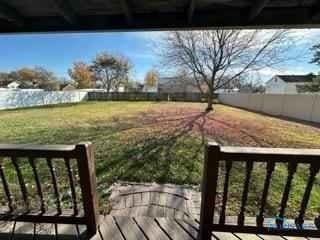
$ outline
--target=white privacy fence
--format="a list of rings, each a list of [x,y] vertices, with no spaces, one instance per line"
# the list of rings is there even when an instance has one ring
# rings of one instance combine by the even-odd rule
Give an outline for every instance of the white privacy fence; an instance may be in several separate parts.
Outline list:
[[[81,102],[87,98],[87,91],[50,91],[28,90],[0,90],[0,109],[8,109],[26,107],[38,106],[55,104]]]
[[[229,105],[243,108],[276,116],[282,116],[289,117],[301,120],[305,120],[315,122],[320,122],[320,94],[254,94],[232,93],[227,94],[219,94],[218,98],[221,103]]]

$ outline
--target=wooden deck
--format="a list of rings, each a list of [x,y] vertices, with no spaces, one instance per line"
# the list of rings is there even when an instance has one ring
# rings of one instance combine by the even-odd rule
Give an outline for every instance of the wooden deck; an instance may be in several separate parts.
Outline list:
[[[196,240],[199,230],[199,219],[201,198],[200,192],[187,187],[167,184],[162,185],[156,184],[130,184],[118,184],[113,187],[112,193],[110,198],[111,210],[110,214],[106,216],[100,216],[98,232],[91,240],[107,240],[111,239],[122,240],[151,240],[155,239],[164,240],[183,240]],[[2,222],[0,225],[0,240],[27,239],[37,239],[41,240],[54,239],[65,240],[74,239],[87,239],[86,235],[85,226],[57,224],[40,224],[26,223]],[[296,240],[317,239],[315,238],[310,238],[249,234],[225,232],[213,232],[212,239],[229,240],[254,240],[258,239],[273,240]],[[233,225],[237,224],[237,217],[226,216],[226,223]],[[245,224],[253,227],[256,223],[255,218],[245,218]],[[274,219],[265,219],[265,224],[274,222]],[[214,216],[214,222],[218,222],[218,216]],[[309,226],[313,225],[313,221],[307,221]],[[289,220],[290,224],[294,225],[294,220]]]
[[[20,222],[15,222],[0,222],[0,239],[3,240],[33,240],[37,239],[42,240],[57,239],[62,240],[81,239],[85,239],[86,231],[86,227],[81,225],[52,224],[39,224]]]
[[[119,240],[171,240],[196,240],[198,232],[199,225],[196,220],[188,219],[159,218],[145,217],[138,217],[116,216],[107,215],[101,219],[98,230],[98,232],[91,240],[108,240],[112,239]],[[17,223],[14,230],[13,227],[13,222],[5,226],[1,224],[2,230],[6,228],[6,232],[2,232],[0,235],[0,240],[27,240],[31,239],[48,240],[54,239],[63,240],[67,240],[86,239],[84,228],[83,226],[78,227],[71,225],[57,225],[57,229],[54,225],[36,225],[29,223]],[[213,232],[212,239],[227,240],[298,240],[307,240],[312,238],[290,237],[282,236],[262,235],[220,232]],[[56,229],[58,234],[55,233]]]
[[[109,239],[126,240],[144,239],[155,240],[196,240],[197,238],[199,225],[197,221],[189,219],[156,218],[144,217],[140,217],[112,216],[108,215],[104,219],[99,229],[99,233],[92,239],[97,240],[105,240]],[[227,240],[276,240],[305,240],[311,238],[292,237],[248,234],[220,232],[213,232],[212,239]]]
[[[196,239],[198,233],[200,212],[201,196],[200,192],[187,187],[167,184],[160,185],[158,184],[132,184],[119,184],[114,187],[110,198],[112,208],[109,216],[105,217],[103,222],[100,226],[100,235],[94,238],[98,240],[109,239],[110,235],[118,236],[116,239]],[[261,235],[237,233],[214,232],[211,239],[224,239],[228,240],[239,239],[264,239],[268,240],[289,239],[304,239],[306,238],[265,235]],[[245,224],[253,227],[256,223],[255,217],[245,218]],[[237,217],[227,216],[225,222],[234,225],[237,223]],[[274,222],[274,219],[265,219],[265,224]],[[312,221],[305,221],[310,226],[314,226]],[[292,225],[294,225],[294,220],[287,220]],[[218,222],[218,216],[215,216],[214,222]]]
[[[303,236],[311,236],[320,237],[320,216],[313,219],[305,219],[309,199],[320,168],[319,162],[320,150],[304,150],[221,147],[213,142],[206,146],[206,155],[204,167],[204,180],[202,186],[202,195],[197,187],[172,185],[168,184],[120,184],[113,186],[110,200],[111,212],[105,217],[99,216],[96,194],[95,163],[91,144],[80,144],[69,147],[54,146],[0,145],[0,178],[4,191],[3,205],[8,209],[0,216],[0,239],[90,239],[98,240],[111,239],[179,239],[197,239],[200,234],[201,239],[304,239]],[[273,218],[268,219],[265,212],[270,184],[275,166],[280,163],[286,163],[288,167],[285,189],[282,195],[277,221]],[[240,211],[236,217],[228,216],[226,211],[228,202],[228,192],[230,172],[234,161],[246,162],[246,176],[240,202]],[[308,164],[309,172],[299,211],[294,220],[284,220],[292,183],[298,164]],[[263,162],[266,168],[265,180],[257,217],[245,215],[251,174],[254,162]],[[61,202],[58,177],[54,166],[58,163],[63,166],[68,174],[60,180],[70,184],[71,197],[67,203]],[[22,158],[28,161],[33,173],[38,194],[30,194],[21,169],[23,161],[18,161]],[[47,176],[51,176],[52,188],[44,193],[40,180],[35,159],[48,166]],[[13,183],[8,182],[2,164],[4,160],[12,163],[18,180]],[[219,161],[224,161],[225,168],[223,188],[223,192],[217,191]],[[11,191],[10,186],[20,186],[22,196],[17,197],[13,195],[17,191]],[[219,193],[222,197],[222,204],[214,204]],[[48,204],[45,199],[53,200],[55,204]],[[72,211],[71,215],[65,216],[65,210]],[[281,235],[302,236],[302,238],[281,236]],[[81,190],[77,196],[76,184]],[[200,208],[201,202],[201,224],[199,224]],[[273,234],[277,236],[266,236],[261,234]],[[39,204],[29,204],[33,201]]]
[[[182,219],[198,218],[200,211],[200,200],[198,203],[196,199],[200,199],[200,192],[194,191],[189,188],[181,186],[169,184],[153,184],[145,183],[143,184],[118,184],[113,187],[111,195],[109,199],[111,204],[111,210],[110,215],[117,216],[130,216],[135,217],[139,216],[154,217],[164,217]]]

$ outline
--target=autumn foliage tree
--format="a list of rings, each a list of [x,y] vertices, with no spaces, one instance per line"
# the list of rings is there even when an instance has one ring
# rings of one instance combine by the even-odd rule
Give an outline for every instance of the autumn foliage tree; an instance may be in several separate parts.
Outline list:
[[[54,73],[42,67],[29,68],[25,67],[18,70],[17,71],[13,71],[8,74],[8,78],[9,78],[11,82],[16,81],[20,84],[19,88],[38,88],[50,91],[55,90],[59,90],[59,86],[60,86],[58,78],[56,77]]]
[[[155,70],[151,70],[149,71],[148,71],[146,75],[144,80],[145,84],[146,85],[150,87],[154,87],[157,86],[158,82],[159,76],[158,72]]]
[[[76,87],[80,89],[94,88],[96,84],[95,83],[95,78],[94,74],[86,63],[80,61],[73,63],[73,64],[72,68],[68,70],[69,76],[73,79],[76,84]]]
[[[96,81],[108,92],[112,91],[110,90],[118,91],[120,85],[125,84],[128,80],[130,71],[132,67],[128,59],[122,56],[117,55],[113,55],[106,52],[97,55],[89,69],[94,73]]]
[[[29,83],[33,82],[36,76],[36,71],[33,71],[35,70],[30,68],[24,67],[26,68],[22,68],[17,71],[19,78],[20,81],[27,82],[31,82]]]

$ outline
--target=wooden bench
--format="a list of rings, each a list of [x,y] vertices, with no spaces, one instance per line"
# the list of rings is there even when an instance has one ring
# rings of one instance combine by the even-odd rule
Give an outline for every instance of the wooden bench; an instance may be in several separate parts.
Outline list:
[[[312,237],[320,237],[320,217],[314,218],[314,229],[308,229],[303,227],[304,219],[313,185],[320,168],[320,150],[300,149],[257,148],[225,147],[221,147],[215,143],[209,143],[206,147],[206,152],[204,166],[202,189],[202,196],[200,220],[200,239],[211,239],[212,231],[264,234]],[[305,164],[309,166],[309,172],[304,193],[301,199],[300,208],[293,225],[284,229],[283,224],[284,219],[290,192],[292,188],[293,180],[297,167],[299,164]],[[277,163],[285,163],[287,166],[287,175],[284,177],[285,185],[282,196],[279,196],[280,203],[278,215],[274,217],[274,221],[276,227],[267,227],[265,221],[265,211],[269,189],[275,167]],[[238,201],[240,208],[237,220],[234,224],[226,223],[226,207],[228,199],[228,191],[230,183],[230,173],[234,162],[242,162],[245,169],[245,179],[243,184],[243,188],[238,190],[243,195]],[[258,162],[266,164],[265,175],[260,177],[264,181],[263,188],[258,208],[255,224],[245,225],[245,217],[251,175],[253,168],[253,164]],[[222,201],[221,206],[217,206],[217,185],[220,166],[224,166]],[[218,216],[218,220],[214,221],[215,216]]]
[[[98,210],[96,192],[96,185],[95,164],[92,145],[88,144],[68,145],[41,146],[35,145],[0,145],[0,185],[3,195],[1,198],[1,204],[0,221],[7,221],[39,223],[86,225],[87,229],[86,234],[88,238],[96,234],[97,228]]]

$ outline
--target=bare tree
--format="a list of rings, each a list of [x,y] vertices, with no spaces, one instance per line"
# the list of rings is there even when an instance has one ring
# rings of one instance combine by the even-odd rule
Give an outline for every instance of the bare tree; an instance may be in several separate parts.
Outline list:
[[[120,85],[121,84],[125,84],[128,80],[131,67],[132,67],[128,59],[125,58],[125,57],[113,55],[104,52],[97,55],[93,62],[93,63],[90,67],[91,71],[93,71],[95,76],[96,81],[100,83],[104,89],[108,92],[112,89],[117,91]]]
[[[238,80],[244,75],[250,72],[272,67],[286,60],[285,53],[289,47],[289,35],[287,30],[266,31],[260,30],[221,30],[202,31],[176,31],[167,33],[162,40],[160,46],[161,50],[160,54],[164,63],[172,68],[187,70],[190,75],[199,87],[206,83],[208,90],[208,102],[207,111],[212,110],[214,93],[219,89],[223,88]]]

